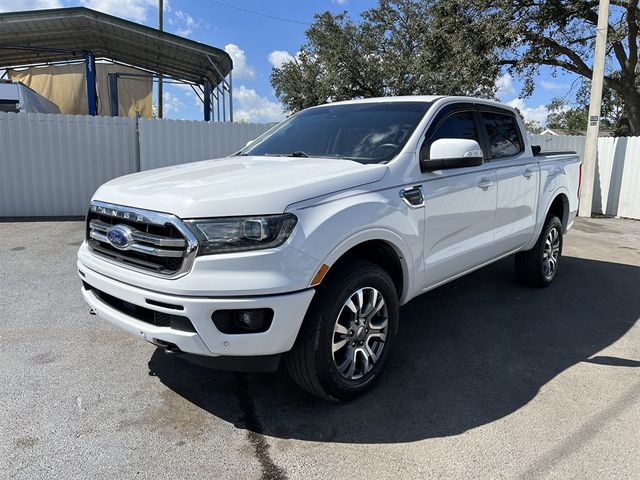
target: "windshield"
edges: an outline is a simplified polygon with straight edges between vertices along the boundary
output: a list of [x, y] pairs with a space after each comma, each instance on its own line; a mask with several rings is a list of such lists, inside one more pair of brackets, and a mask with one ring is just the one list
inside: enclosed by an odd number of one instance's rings
[[342, 158], [364, 163], [380, 163], [389, 161], [400, 151], [430, 106], [428, 102], [390, 102], [388, 103], [369, 103], [338, 105], [331, 105], [305, 110], [289, 118], [268, 136], [240, 151], [241, 155], [289, 156], [305, 157], [309, 156]]

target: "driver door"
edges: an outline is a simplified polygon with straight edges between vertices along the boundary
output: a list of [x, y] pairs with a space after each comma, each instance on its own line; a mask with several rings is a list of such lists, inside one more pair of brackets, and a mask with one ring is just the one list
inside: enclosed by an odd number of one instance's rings
[[[424, 237], [425, 289], [429, 289], [492, 260], [495, 254], [495, 235], [494, 230], [497, 200], [497, 176], [495, 168], [491, 163], [484, 163], [480, 166], [456, 168], [423, 173], [423, 193], [425, 200], [425, 230]], [[462, 138], [475, 140], [481, 145], [485, 144], [480, 138], [479, 117], [473, 104], [454, 104], [447, 107], [437, 115], [428, 130], [422, 150], [429, 148], [433, 141], [444, 138]]]

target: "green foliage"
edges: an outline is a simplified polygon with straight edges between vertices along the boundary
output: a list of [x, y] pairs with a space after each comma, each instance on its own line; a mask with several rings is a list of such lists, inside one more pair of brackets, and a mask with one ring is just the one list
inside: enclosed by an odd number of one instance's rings
[[564, 100], [560, 99], [555, 99], [547, 106], [549, 113], [547, 119], [547, 128], [564, 130], [567, 134], [571, 134], [575, 135], [584, 134], [587, 128], [588, 116], [588, 107], [582, 107], [570, 108]]
[[454, 95], [474, 95], [492, 98], [496, 90], [495, 81], [500, 72], [494, 44], [484, 33], [486, 26], [475, 21], [478, 11], [457, 1], [380, 0], [378, 6], [364, 12], [358, 24], [344, 13], [336, 15], [327, 12], [317, 15], [313, 24], [306, 32], [307, 40], [295, 59], [272, 71], [271, 80], [277, 96], [290, 113], [309, 106], [347, 99], [391, 95], [433, 94]]
[[[317, 15], [307, 34], [307, 40], [295, 60], [273, 70], [272, 81], [278, 97], [290, 113], [312, 105], [344, 99], [388, 95], [427, 94], [495, 96], [495, 80], [503, 67], [524, 80], [523, 96], [531, 95], [540, 66], [545, 65], [555, 70], [572, 72], [588, 80], [592, 75], [592, 62], [599, 0], [379, 0], [377, 6], [365, 12], [356, 22], [345, 14], [334, 15], [328, 12]], [[603, 117], [611, 120], [611, 127], [621, 133], [640, 135], [640, 66], [638, 62], [640, 19], [638, 0], [611, 0], [604, 96]], [[585, 101], [556, 111], [552, 121], [567, 122], [560, 117], [571, 116], [571, 124], [578, 125]]]
[[[591, 81], [585, 80], [581, 84], [571, 103], [565, 98], [554, 98], [547, 107], [549, 111], [547, 122], [548, 128], [565, 130], [572, 134], [584, 134], [587, 128], [591, 86]], [[611, 89], [605, 89], [603, 92], [601, 108], [601, 128], [612, 131], [615, 136], [627, 136], [631, 134], [628, 120], [626, 116], [624, 102], [621, 95]]]
[[533, 120], [531, 121], [526, 121], [525, 123], [525, 127], [527, 131], [531, 134], [540, 134], [543, 130], [542, 126], [537, 121]]
[[[534, 87], [534, 80], [540, 66], [544, 65], [574, 73], [588, 79], [592, 76], [592, 63], [598, 14], [599, 0], [550, 0], [542, 1], [520, 0], [469, 0], [483, 13], [475, 20], [484, 25], [489, 25], [488, 32], [495, 38], [502, 64], [507, 66], [512, 74], [525, 79], [524, 96], [530, 95]], [[640, 69], [638, 65], [638, 51], [640, 11], [637, 0], [611, 0], [608, 33], [607, 66], [604, 81], [604, 96], [617, 96], [615, 104], [623, 109], [624, 118], [613, 123], [616, 128], [626, 122], [629, 132], [640, 136]], [[576, 121], [585, 102], [579, 102], [573, 112], [564, 114], [575, 117], [572, 122]], [[608, 118], [611, 112], [603, 112], [603, 117]]]

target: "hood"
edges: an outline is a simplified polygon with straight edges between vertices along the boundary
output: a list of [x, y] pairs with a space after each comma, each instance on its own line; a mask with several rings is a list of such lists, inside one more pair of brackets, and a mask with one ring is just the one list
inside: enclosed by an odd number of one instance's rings
[[194, 218], [282, 213], [288, 205], [323, 195], [377, 181], [384, 177], [388, 166], [379, 164], [365, 165], [350, 160], [319, 158], [305, 158], [250, 156], [235, 156], [186, 164], [141, 172], [114, 179], [99, 188], [92, 199], [116, 204], [174, 214], [181, 218]]

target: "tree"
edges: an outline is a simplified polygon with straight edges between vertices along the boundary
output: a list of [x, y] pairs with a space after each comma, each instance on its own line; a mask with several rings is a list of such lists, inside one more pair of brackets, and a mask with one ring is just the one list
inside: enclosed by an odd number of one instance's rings
[[365, 32], [365, 28], [356, 25], [345, 14], [333, 15], [328, 12], [315, 16], [315, 21], [306, 33], [308, 40], [294, 60], [286, 63], [281, 68], [274, 68], [271, 79], [276, 95], [290, 113], [307, 107], [333, 101], [383, 95], [384, 89], [380, 66], [372, 56], [375, 49], [373, 37]]
[[[530, 94], [534, 87], [534, 78], [540, 65], [545, 65], [577, 74], [588, 79], [592, 76], [592, 60], [598, 14], [598, 0], [549, 0], [543, 1], [521, 0], [470, 0], [482, 13], [477, 19], [490, 33], [500, 51], [501, 64], [508, 66], [511, 72], [526, 79], [524, 95]], [[638, 66], [638, 45], [640, 25], [639, 0], [611, 0], [611, 11], [608, 29], [608, 60], [604, 86], [620, 97], [629, 126], [632, 135], [640, 135], [640, 70]]]
[[[573, 134], [584, 134], [587, 128], [591, 86], [589, 81], [584, 80], [570, 105], [566, 98], [554, 98], [547, 107], [549, 114], [547, 120], [547, 127], [565, 130]], [[629, 123], [625, 113], [624, 104], [621, 96], [611, 89], [607, 89], [603, 91], [601, 111], [601, 126], [612, 131], [615, 136], [626, 136], [630, 135]]]
[[556, 98], [551, 101], [547, 108], [549, 112], [547, 119], [547, 128], [554, 129], [561, 129], [572, 135], [584, 135], [587, 127], [588, 117], [588, 109], [583, 106], [572, 108], [568, 106], [566, 101], [562, 99]]
[[[603, 126], [611, 130], [615, 136], [628, 136], [632, 135], [624, 101], [622, 96], [614, 90], [606, 87], [603, 91], [601, 106], [601, 121]], [[580, 108], [587, 112], [589, 110], [591, 86], [590, 80], [585, 80], [582, 83], [575, 97], [575, 104]], [[587, 128], [586, 121], [588, 114], [585, 118], [584, 131]], [[617, 78], [616, 73], [611, 76]]]
[[406, 0], [380, 0], [378, 6], [365, 12], [357, 24], [344, 13], [335, 15], [327, 12], [315, 16], [315, 20], [306, 33], [307, 39], [295, 59], [273, 70], [271, 80], [277, 96], [289, 112], [330, 101], [389, 95], [433, 94], [482, 96], [492, 98], [496, 90], [495, 81], [501, 71], [493, 42], [484, 32], [488, 26], [476, 21], [477, 10], [453, 0], [426, 1]]
[[543, 129], [539, 122], [535, 120], [530, 120], [532, 121], [526, 121], [525, 124], [525, 130], [531, 134], [540, 134], [543, 130]]
[[[273, 71], [272, 79], [277, 95], [289, 110], [333, 100], [361, 96], [406, 94], [410, 93], [467, 94], [491, 97], [495, 94], [495, 81], [501, 66], [506, 66], [510, 73], [525, 79], [524, 97], [533, 93], [535, 79], [541, 64], [591, 80], [599, 0], [385, 0], [380, 0], [378, 6], [365, 12], [357, 25], [345, 15], [320, 14], [307, 33], [308, 41], [302, 48], [299, 58]], [[631, 135], [640, 135], [640, 75], [638, 45], [640, 37], [640, 0], [611, 0], [611, 11], [608, 29], [608, 61], [604, 81], [605, 95], [615, 95], [622, 112], [620, 123]]]

